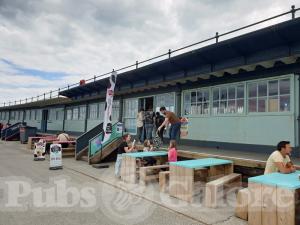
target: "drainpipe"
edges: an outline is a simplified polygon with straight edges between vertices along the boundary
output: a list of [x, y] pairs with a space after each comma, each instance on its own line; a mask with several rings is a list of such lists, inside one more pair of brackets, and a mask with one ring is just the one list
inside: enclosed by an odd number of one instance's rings
[[300, 142], [299, 144], [300, 140], [300, 78], [299, 74], [294, 74], [298, 76], [297, 78], [298, 80], [298, 110], [297, 114], [298, 113], [297, 117], [298, 129], [297, 140], [298, 138], [297, 143], [298, 145], [296, 149], [297, 153], [296, 154], [297, 157], [300, 157]]

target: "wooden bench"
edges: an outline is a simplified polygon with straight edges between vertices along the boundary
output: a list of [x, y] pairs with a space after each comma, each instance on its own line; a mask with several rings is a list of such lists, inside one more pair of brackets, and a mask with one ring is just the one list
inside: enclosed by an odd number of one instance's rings
[[159, 175], [160, 169], [169, 169], [169, 165], [156, 165], [154, 166], [140, 167], [139, 170], [139, 174], [140, 184], [147, 184], [147, 182], [157, 180], [159, 179]]
[[215, 208], [219, 205], [218, 203], [220, 199], [222, 199], [227, 190], [234, 187], [240, 187], [241, 185], [241, 175], [239, 174], [234, 173], [227, 175], [213, 181], [207, 183], [205, 189], [205, 203], [206, 207]]
[[236, 205], [235, 212], [235, 216], [239, 218], [247, 221], [248, 219], [248, 210], [249, 196], [250, 192], [249, 192], [248, 188], [240, 189], [237, 195]]
[[169, 181], [169, 179], [170, 171], [162, 171], [160, 172], [159, 173], [159, 182], [160, 192], [167, 192], [167, 188]]

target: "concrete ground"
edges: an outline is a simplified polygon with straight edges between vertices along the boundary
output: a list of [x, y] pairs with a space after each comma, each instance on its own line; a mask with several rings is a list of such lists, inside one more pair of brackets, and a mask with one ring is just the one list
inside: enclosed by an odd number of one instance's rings
[[189, 204], [171, 197], [167, 194], [160, 193], [156, 183], [152, 183], [146, 186], [125, 184], [113, 176], [113, 163], [107, 169], [95, 169], [83, 161], [76, 161], [72, 158], [63, 159], [64, 170], [49, 170], [49, 160], [38, 162], [33, 161], [32, 152], [18, 142], [0, 142], [0, 225], [62, 225], [66, 224], [75, 225], [84, 225], [103, 224], [107, 225], [122, 224], [141, 224], [145, 225], [156, 224], [182, 224], [187, 225], [191, 224], [220, 225], [244, 225], [248, 223], [234, 217], [235, 193], [229, 194], [224, 205], [216, 209], [210, 209], [203, 206], [200, 195], [196, 196], [194, 202]]

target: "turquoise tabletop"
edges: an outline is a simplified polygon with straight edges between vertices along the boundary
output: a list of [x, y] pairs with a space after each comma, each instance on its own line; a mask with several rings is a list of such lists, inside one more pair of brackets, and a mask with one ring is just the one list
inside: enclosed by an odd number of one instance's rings
[[170, 162], [170, 165], [174, 165], [187, 168], [191, 168], [195, 169], [200, 168], [212, 166], [223, 165], [228, 164], [232, 164], [233, 162], [229, 160], [220, 159], [216, 158], [202, 158], [204, 159], [188, 160], [181, 161], [175, 162]]
[[300, 171], [296, 171], [296, 172], [290, 174], [274, 173], [264, 175], [253, 177], [248, 179], [248, 182], [251, 182], [258, 183], [266, 185], [274, 186], [286, 189], [299, 189], [300, 187], [300, 181], [299, 179]]
[[142, 152], [126, 153], [122, 155], [124, 155], [136, 158], [150, 157], [163, 156], [165, 156], [169, 154], [165, 151], [150, 151], [148, 152]]

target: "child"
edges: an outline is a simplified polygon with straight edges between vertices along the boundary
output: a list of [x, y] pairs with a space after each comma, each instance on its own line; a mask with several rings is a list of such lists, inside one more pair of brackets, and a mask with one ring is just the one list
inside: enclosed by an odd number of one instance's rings
[[[146, 157], [148, 158], [144, 158], [143, 162], [144, 166], [152, 166], [156, 164], [156, 159], [152, 157]], [[151, 143], [151, 141], [147, 139], [144, 142], [144, 146], [143, 151], [146, 152], [153, 151], [153, 143]]]
[[177, 153], [176, 146], [176, 142], [175, 140], [171, 140], [170, 143], [168, 153], [168, 161], [171, 162], [176, 162], [177, 160]]
[[144, 142], [144, 146], [143, 150], [144, 152], [153, 151], [153, 145], [150, 140], [146, 139]]

